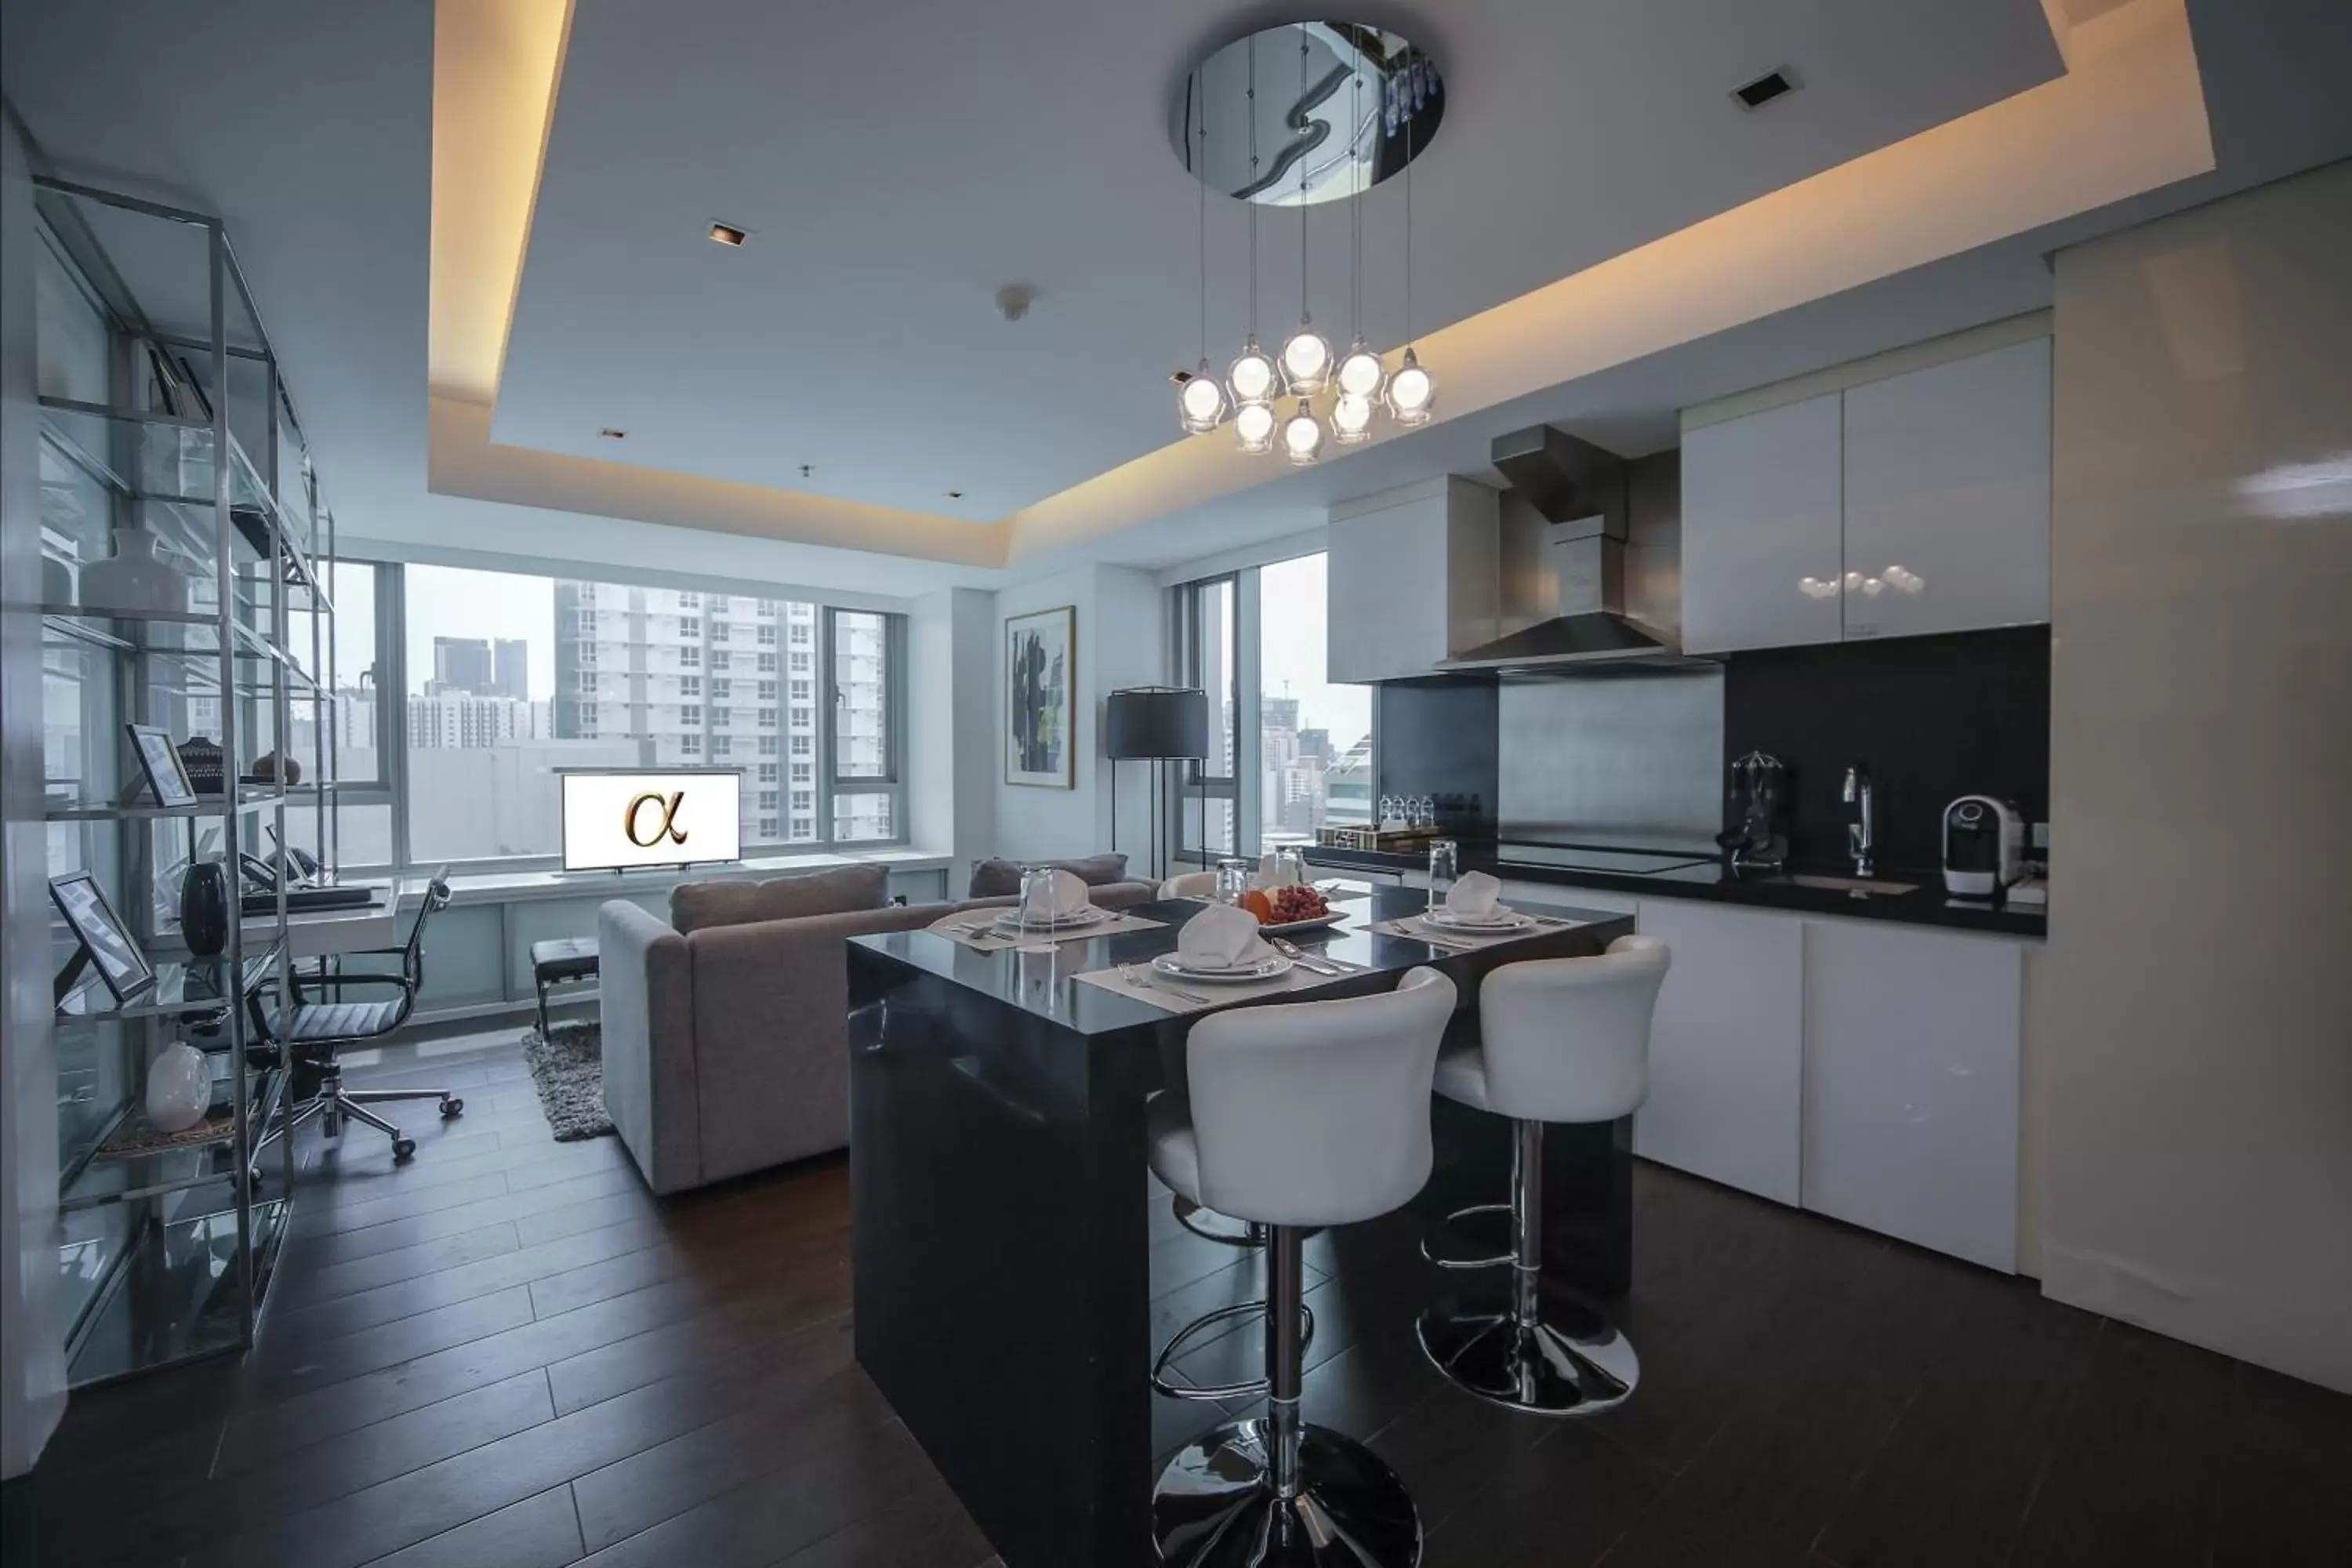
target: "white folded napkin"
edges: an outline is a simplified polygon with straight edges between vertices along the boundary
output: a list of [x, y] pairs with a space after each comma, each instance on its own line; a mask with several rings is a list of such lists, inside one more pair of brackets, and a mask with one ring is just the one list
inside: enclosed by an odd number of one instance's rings
[[1452, 915], [1471, 920], [1489, 919], [1500, 912], [1499, 899], [1500, 883], [1494, 876], [1472, 869], [1456, 879], [1445, 895], [1443, 907]]
[[1185, 922], [1178, 933], [1177, 956], [1184, 966], [1204, 968], [1234, 967], [1257, 962], [1271, 954], [1271, 950], [1258, 934], [1258, 921], [1247, 911], [1233, 905], [1213, 904]]
[[[1090, 903], [1089, 889], [1082, 878], [1066, 869], [1055, 868], [1049, 871], [1051, 892], [1049, 912], [1055, 921], [1065, 920], [1087, 909]], [[1032, 912], [1017, 900], [1014, 908], [1009, 912], [1015, 921], [1027, 918]]]
[[1079, 913], [1090, 906], [1090, 890], [1084, 879], [1067, 869], [1056, 868], [1052, 873], [1053, 900], [1052, 907], [1055, 916], [1058, 919]]
[[1285, 862], [1278, 853], [1269, 853], [1262, 856], [1253, 885], [1261, 890], [1269, 890], [1295, 883], [1298, 880], [1297, 868], [1293, 864]]

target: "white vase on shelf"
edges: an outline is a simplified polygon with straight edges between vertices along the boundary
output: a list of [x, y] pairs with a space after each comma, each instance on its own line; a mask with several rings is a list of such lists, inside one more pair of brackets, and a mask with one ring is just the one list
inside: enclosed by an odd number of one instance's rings
[[148, 1070], [145, 1096], [146, 1117], [155, 1130], [167, 1134], [182, 1131], [203, 1121], [210, 1108], [213, 1088], [209, 1065], [204, 1054], [184, 1041], [168, 1046], [155, 1057]]
[[184, 613], [189, 604], [189, 577], [173, 568], [164, 558], [154, 537], [139, 526], [127, 526], [113, 530], [113, 554], [105, 560], [90, 563], [80, 570], [80, 602], [85, 607]]

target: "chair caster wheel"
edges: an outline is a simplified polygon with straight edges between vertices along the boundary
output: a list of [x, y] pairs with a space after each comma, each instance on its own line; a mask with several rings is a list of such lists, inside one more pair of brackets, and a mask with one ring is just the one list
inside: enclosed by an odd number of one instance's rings
[[416, 1147], [414, 1138], [397, 1137], [393, 1141], [392, 1149], [395, 1162], [405, 1162], [414, 1156]]
[[453, 1119], [462, 1115], [466, 1105], [462, 1098], [444, 1099], [439, 1104], [439, 1113], [444, 1120]]

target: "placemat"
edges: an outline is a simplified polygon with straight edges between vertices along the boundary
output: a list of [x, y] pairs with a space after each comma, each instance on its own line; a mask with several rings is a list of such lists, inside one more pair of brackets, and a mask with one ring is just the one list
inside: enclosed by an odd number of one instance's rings
[[1468, 951], [1538, 936], [1590, 923], [1557, 917], [1534, 916], [1534, 925], [1490, 934], [1475, 934], [1444, 927], [1429, 925], [1422, 917], [1406, 917], [1376, 923], [1368, 929], [1379, 933], [1433, 942], [1437, 945]]
[[1354, 974], [1328, 975], [1313, 972], [1297, 963], [1288, 973], [1271, 980], [1246, 984], [1222, 984], [1185, 980], [1154, 973], [1146, 962], [1127, 966], [1145, 984], [1131, 984], [1117, 967], [1078, 973], [1074, 979], [1176, 1014], [1194, 1013], [1236, 1003], [1296, 992], [1307, 992]]
[[1108, 919], [1084, 927], [1050, 932], [1030, 931], [1015, 936], [999, 930], [993, 923], [1000, 910], [995, 909], [961, 910], [932, 923], [927, 930], [976, 951], [988, 952], [1009, 950], [1025, 943], [1048, 945], [1160, 927], [1165, 923], [1123, 911], [1112, 911]]

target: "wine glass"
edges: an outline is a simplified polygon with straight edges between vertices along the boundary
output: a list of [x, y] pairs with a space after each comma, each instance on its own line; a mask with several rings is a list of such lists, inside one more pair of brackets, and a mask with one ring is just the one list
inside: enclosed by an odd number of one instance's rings
[[1055, 904], [1054, 875], [1052, 868], [1033, 865], [1023, 868], [1020, 888], [1018, 923], [1024, 930], [1047, 930], [1054, 924]]
[[1442, 907], [1446, 894], [1458, 877], [1458, 852], [1455, 841], [1444, 837], [1431, 842], [1428, 883], [1428, 910], [1433, 911]]

